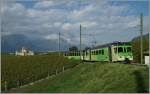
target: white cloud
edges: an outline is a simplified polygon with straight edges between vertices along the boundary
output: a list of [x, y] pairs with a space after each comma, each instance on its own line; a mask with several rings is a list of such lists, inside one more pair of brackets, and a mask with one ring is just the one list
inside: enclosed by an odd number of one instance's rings
[[43, 8], [47, 8], [53, 5], [55, 3], [52, 1], [41, 1], [37, 2], [34, 6], [34, 8], [39, 8], [37, 9]]
[[65, 30], [73, 30], [78, 28], [79, 26], [78, 22], [77, 24], [66, 23], [62, 25], [62, 29]]
[[55, 22], [54, 25], [55, 27], [59, 27], [63, 24], [60, 22]]
[[77, 19], [84, 16], [88, 15], [88, 13], [90, 13], [95, 10], [94, 6], [93, 5], [89, 5], [87, 6], [83, 9], [79, 10], [74, 10], [71, 15], [73, 18]]
[[[97, 34], [95, 37], [96, 37], [97, 41], [101, 42], [105, 40], [107, 40], [112, 41], [111, 37], [107, 37], [100, 38], [98, 34], [101, 36], [106, 36], [110, 34], [118, 34], [118, 36], [116, 36], [116, 40], [118, 39], [119, 41], [119, 34], [123, 34], [125, 32], [129, 32], [129, 30], [139, 24], [139, 21], [137, 17], [132, 15], [122, 16], [122, 13], [133, 11], [129, 6], [125, 5], [120, 6], [116, 6], [110, 5], [108, 2], [110, 1], [100, 0], [90, 0], [82, 1], [81, 4], [82, 2], [80, 9], [78, 8], [79, 6], [78, 2], [74, 0], [75, 1], [65, 0], [51, 0], [47, 1], [40, 1], [34, 4], [33, 8], [26, 8], [24, 4], [12, 2], [8, 4], [8, 2], [2, 6], [2, 22], [3, 32], [6, 34], [20, 33], [32, 37], [31, 35], [44, 37], [46, 39], [53, 39], [53, 40], [58, 38], [58, 32], [60, 32], [65, 35], [62, 36], [62, 38], [71, 44], [72, 43], [78, 44], [79, 42], [79, 27], [81, 23], [83, 27], [82, 29], [84, 32], [82, 33], [91, 34]], [[92, 36], [90, 36], [88, 38], [84, 38], [88, 36], [83, 36], [83, 41], [87, 43], [88, 44], [92, 39], [93, 41]], [[148, 24], [147, 20], [144, 20], [144, 28], [148, 28]], [[133, 34], [132, 37], [137, 35]], [[144, 18], [147, 19], [149, 18]]]
[[58, 38], [58, 34], [52, 34], [44, 36], [45, 39], [50, 40], [57, 40]]

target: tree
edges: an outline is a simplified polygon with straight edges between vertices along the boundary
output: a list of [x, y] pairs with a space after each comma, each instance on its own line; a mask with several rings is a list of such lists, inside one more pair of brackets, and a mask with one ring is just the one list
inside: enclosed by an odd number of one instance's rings
[[78, 51], [78, 48], [75, 46], [73, 46], [69, 48], [69, 51]]

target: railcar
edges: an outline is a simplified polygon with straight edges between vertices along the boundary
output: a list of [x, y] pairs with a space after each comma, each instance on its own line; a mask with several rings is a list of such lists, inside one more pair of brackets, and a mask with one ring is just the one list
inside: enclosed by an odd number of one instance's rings
[[[115, 43], [110, 43], [94, 47], [85, 51], [82, 51], [81, 59], [85, 61], [97, 61], [112, 62], [125, 61], [123, 60], [127, 59], [131, 61], [133, 60], [132, 48], [130, 43], [128, 42], [113, 42]], [[80, 53], [79, 51], [77, 52], [69, 52], [68, 55], [64, 55], [66, 56], [68, 57], [66, 58], [80, 60]], [[72, 53], [74, 54], [69, 54]], [[77, 53], [79, 54], [76, 54]]]
[[79, 60], [80, 60], [80, 51], [68, 51], [70, 52], [65, 52], [64, 56], [68, 58], [68, 59]]
[[111, 61], [109, 62], [124, 61], [126, 59], [130, 60], [132, 61], [133, 59], [132, 48], [130, 43], [128, 42], [119, 42], [115, 43], [111, 43], [107, 44], [94, 47], [92, 49], [88, 49], [86, 52], [85, 56], [85, 60], [90, 61]]

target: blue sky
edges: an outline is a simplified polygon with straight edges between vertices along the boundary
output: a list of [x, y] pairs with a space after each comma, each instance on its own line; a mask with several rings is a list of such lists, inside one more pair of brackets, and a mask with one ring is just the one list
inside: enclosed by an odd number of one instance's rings
[[[134, 0], [136, 1], [131, 0], [127, 1], [129, 0], [119, 1], [120, 0], [117, 1], [113, 0], [115, 1], [111, 0], [110, 0], [109, 4], [110, 2], [110, 5], [122, 6], [120, 5], [128, 5], [133, 9], [135, 10], [135, 13], [139, 14], [137, 13], [142, 13], [147, 16], [148, 14], [148, 9], [149, 1], [147, 0], [138, 0], [140, 1], [136, 0], [138, 1]], [[38, 2], [38, 1], [35, 0], [31, 1], [33, 0], [29, 1], [31, 0], [27, 1], [22, 1], [18, 0], [20, 1], [16, 1], [16, 3], [21, 3], [22, 4], [27, 8], [33, 8], [34, 4]], [[83, 1], [84, 2], [83, 0], [75, 0], [79, 2], [77, 3], [81, 3], [81, 4], [77, 4], [83, 6], [88, 5], [86, 4], [82, 4]], [[63, 8], [60, 6], [59, 6], [59, 7]]]
[[147, 16], [148, 14], [148, 6], [149, 8], [148, 4], [149, 6], [149, 1], [148, 0], [144, 0], [136, 1], [137, 0], [133, 1], [128, 1], [124, 0], [126, 1], [115, 1], [109, 2], [113, 5], [119, 5], [117, 6], [124, 5], [129, 5], [131, 9], [134, 9], [135, 10], [135, 14], [143, 13], [143, 14]]
[[[3, 17], [2, 22], [6, 24], [3, 25], [4, 31], [3, 29], [2, 35], [15, 34], [23, 34], [33, 39], [37, 39], [39, 38], [47, 40], [57, 40], [58, 36], [58, 32], [61, 32], [62, 35], [61, 38], [71, 45], [78, 45], [79, 43], [79, 25], [81, 24], [83, 28], [82, 27], [83, 39], [83, 43], [86, 45], [92, 45], [92, 41], [97, 41], [97, 45], [115, 41], [129, 41], [134, 37], [139, 35], [139, 19], [140, 13], [144, 13], [144, 34], [149, 32], [148, 31], [148, 24], [149, 26], [148, 19], [149, 14], [148, 11], [148, 0], [146, 1], [129, 1], [123, 0], [125, 1], [118, 0], [112, 1], [114, 0], [47, 0], [35, 1], [37, 0], [22, 1], [18, 0], [20, 1], [14, 1], [16, 2], [10, 1], [4, 2], [3, 6], [2, 7], [2, 11]], [[87, 35], [89, 34], [90, 36]]]

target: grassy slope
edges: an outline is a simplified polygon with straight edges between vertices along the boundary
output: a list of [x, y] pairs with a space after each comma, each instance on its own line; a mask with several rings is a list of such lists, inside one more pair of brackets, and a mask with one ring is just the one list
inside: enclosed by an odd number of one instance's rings
[[120, 64], [80, 64], [80, 65], [72, 69], [66, 71], [54, 77], [35, 84], [34, 85], [23, 88], [16, 89], [9, 91], [12, 92], [148, 92], [148, 68], [147, 68], [143, 66], [128, 65]]

